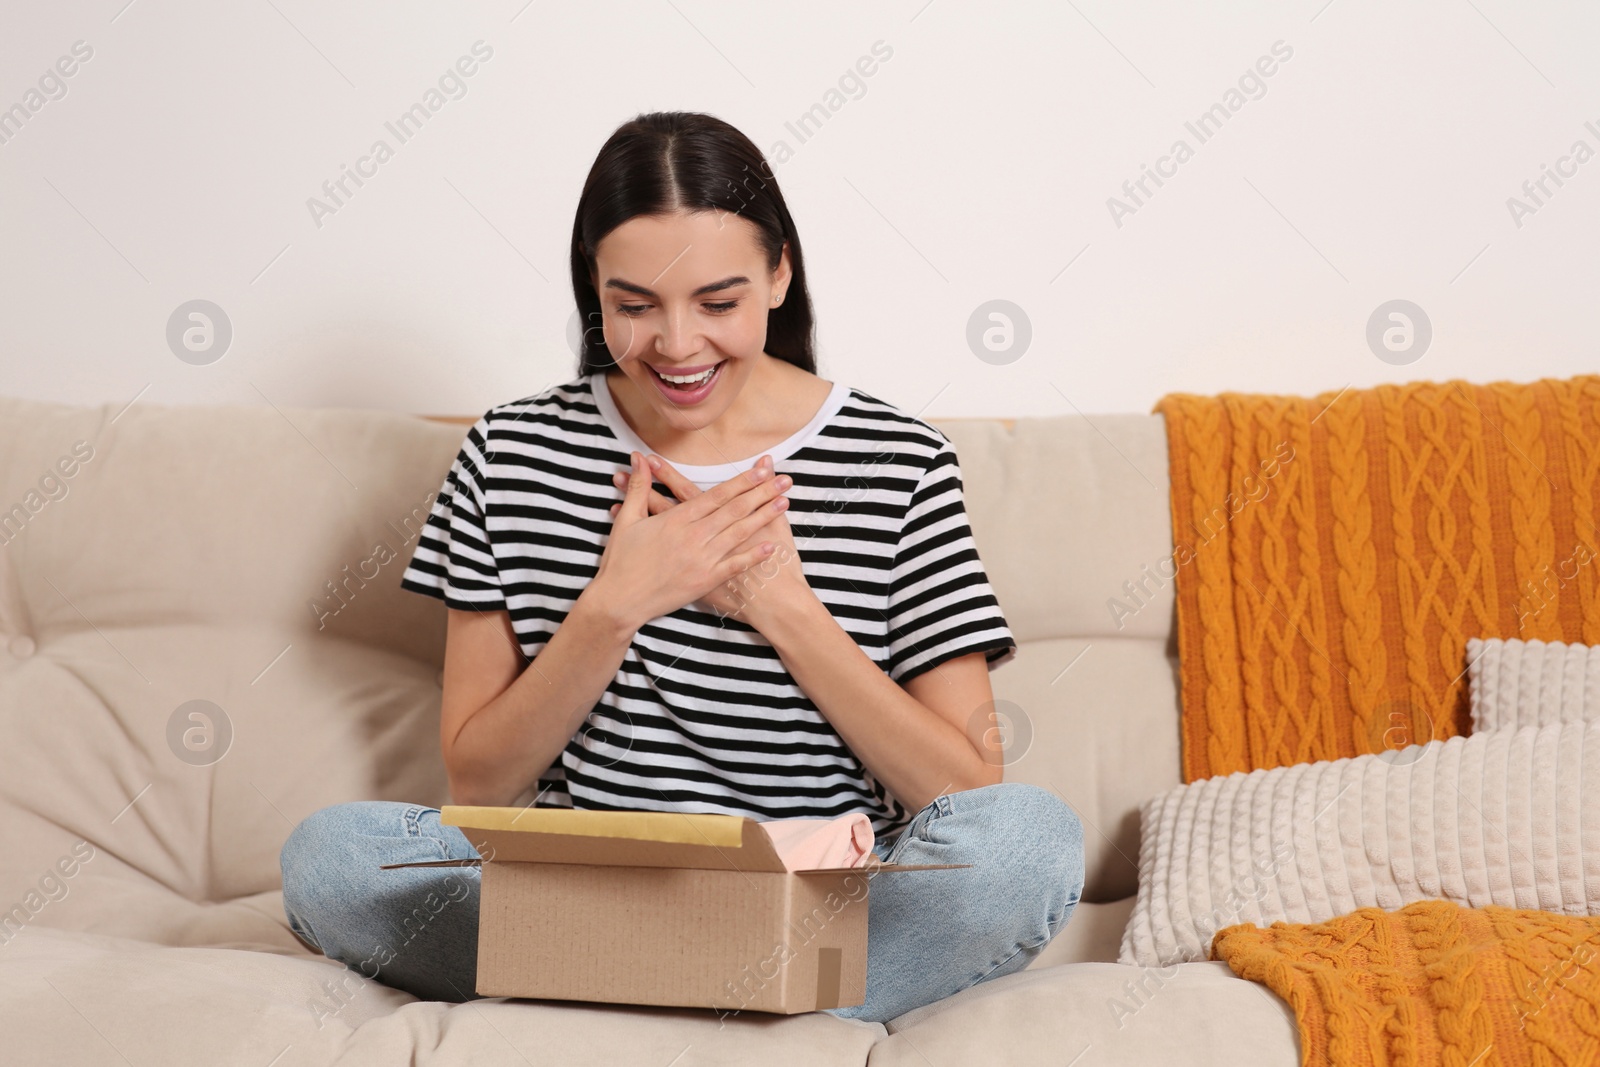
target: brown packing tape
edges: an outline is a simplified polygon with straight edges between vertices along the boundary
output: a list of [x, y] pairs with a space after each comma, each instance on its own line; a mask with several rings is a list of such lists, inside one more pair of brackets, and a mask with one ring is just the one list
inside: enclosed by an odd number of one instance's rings
[[842, 963], [843, 958], [841, 949], [826, 947], [818, 950], [816, 993], [816, 1010], [839, 1006]]

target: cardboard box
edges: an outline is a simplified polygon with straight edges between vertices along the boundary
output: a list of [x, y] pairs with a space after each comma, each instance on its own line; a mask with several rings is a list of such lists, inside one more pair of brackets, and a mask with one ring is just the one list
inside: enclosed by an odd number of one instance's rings
[[787, 872], [760, 821], [731, 815], [451, 805], [441, 808], [441, 822], [461, 828], [482, 859], [391, 864], [384, 867], [482, 866], [476, 992], [483, 995], [791, 1013], [862, 1004], [865, 997], [870, 877], [971, 866], [884, 864], [871, 854], [866, 865]]

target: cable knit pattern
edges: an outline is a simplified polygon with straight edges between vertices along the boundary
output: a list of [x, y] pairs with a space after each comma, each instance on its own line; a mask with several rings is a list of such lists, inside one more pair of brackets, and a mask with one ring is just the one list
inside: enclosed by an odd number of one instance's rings
[[1379, 707], [1388, 668], [1380, 601], [1375, 594], [1377, 569], [1373, 511], [1368, 489], [1370, 461], [1366, 449], [1366, 423], [1359, 403], [1333, 403], [1320, 416], [1326, 427], [1330, 498], [1340, 505], [1330, 508], [1332, 552], [1337, 565], [1335, 581], [1344, 657], [1348, 665], [1347, 680], [1353, 730], [1358, 737], [1370, 737], [1375, 729], [1381, 734], [1389, 728]]
[[[1551, 517], [1549, 484], [1540, 473], [1548, 463], [1532, 391], [1500, 384], [1490, 386], [1500, 401], [1501, 424], [1511, 447], [1525, 456], [1529, 462], [1509, 465], [1507, 469], [1510, 525], [1513, 537], [1513, 557], [1517, 574], [1535, 574], [1541, 562], [1555, 559], [1555, 531]], [[1561, 636], [1556, 612], [1538, 611], [1536, 603], [1520, 590], [1525, 599], [1520, 615], [1529, 621], [1520, 636], [1531, 639], [1548, 640]]]
[[1600, 532], [1596, 528], [1600, 462], [1600, 375], [1519, 383], [1418, 382], [1330, 392], [1309, 398], [1227, 393], [1213, 397], [1168, 393], [1155, 407], [1166, 419], [1176, 560], [1184, 780], [1352, 756], [1468, 732], [1465, 639], [1493, 636], [1600, 643]]
[[[1600, 436], [1590, 430], [1600, 423], [1600, 381], [1592, 380], [1582, 388], [1569, 388], [1558, 392], [1557, 405], [1567, 451], [1568, 468], [1573, 472], [1573, 510], [1569, 533], [1575, 535], [1597, 529], [1595, 488], [1600, 484]], [[1600, 598], [1600, 578], [1592, 565], [1579, 572], [1574, 580], [1581, 609], [1571, 613], [1579, 616], [1582, 633], [1580, 640], [1588, 644], [1600, 644], [1600, 610], [1594, 610]], [[1575, 537], [1581, 543], [1584, 537]]]
[[1323, 922], [1364, 907], [1392, 909], [1426, 898], [1447, 899], [1469, 906], [1535, 908], [1576, 916], [1600, 911], [1600, 719], [1491, 731], [1391, 752], [1216, 776], [1176, 787], [1142, 804], [1138, 895], [1122, 939], [1117, 962], [1150, 968], [1206, 959], [1215, 932], [1236, 923]]
[[1234, 925], [1217, 933], [1214, 955], [1240, 976], [1264, 983], [1290, 1003], [1296, 1013], [1303, 1067], [1399, 1067], [1547, 1067], [1600, 1063], [1600, 917], [1575, 917], [1496, 906], [1468, 909], [1452, 901], [1417, 900], [1393, 912], [1372, 906], [1317, 924]]
[[[1187, 632], [1179, 631], [1180, 659], [1205, 661], [1203, 667], [1194, 673], [1194, 684], [1204, 691], [1199, 706], [1220, 708], [1233, 706], [1242, 699], [1253, 706], [1262, 702], [1258, 692], [1249, 699], [1241, 692], [1248, 683], [1260, 687], [1239, 654], [1240, 626], [1234, 615], [1234, 582], [1228, 565], [1229, 525], [1226, 520], [1218, 522], [1202, 508], [1185, 508], [1181, 516], [1174, 508], [1174, 532], [1179, 546], [1194, 546], [1194, 579], [1189, 584], [1193, 602], [1189, 614], [1199, 618], [1195, 631], [1208, 634], [1204, 642]], [[1226, 498], [1228, 467], [1220, 461], [1223, 429], [1227, 422], [1221, 402], [1201, 406], [1184, 425], [1196, 436], [1213, 444], [1218, 449], [1172, 451], [1169, 461], [1172, 471], [1174, 500], [1178, 499], [1178, 484], [1193, 488], [1196, 499], [1219, 500]], [[1201, 765], [1236, 766], [1247, 760], [1242, 721], [1238, 730], [1197, 731], [1183, 739], [1186, 749], [1192, 741], [1207, 748], [1199, 758]]]

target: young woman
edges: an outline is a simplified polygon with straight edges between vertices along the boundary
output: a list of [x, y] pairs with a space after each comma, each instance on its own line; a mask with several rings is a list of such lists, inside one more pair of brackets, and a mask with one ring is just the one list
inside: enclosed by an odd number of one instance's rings
[[[440, 736], [452, 800], [460, 804], [733, 813], [757, 819], [868, 814], [880, 860], [973, 866], [871, 879], [866, 1002], [832, 1014], [878, 1022], [1026, 966], [1067, 923], [1084, 884], [1082, 830], [1074, 811], [1048, 790], [1002, 781], [987, 671], [1015, 656], [1014, 642], [971, 539], [954, 447], [939, 430], [866, 393], [816, 375], [802, 247], [781, 193], [758, 149], [732, 126], [704, 114], [656, 112], [621, 125], [599, 151], [578, 203], [571, 250], [572, 283], [584, 330], [577, 379], [489, 410], [467, 433], [401, 584], [443, 600], [449, 609]], [[478, 882], [475, 868], [379, 870], [379, 864], [477, 856], [463, 834], [426, 805], [370, 801], [326, 807], [298, 826], [282, 850], [285, 908], [294, 931], [335, 960], [427, 999], [474, 999]]]

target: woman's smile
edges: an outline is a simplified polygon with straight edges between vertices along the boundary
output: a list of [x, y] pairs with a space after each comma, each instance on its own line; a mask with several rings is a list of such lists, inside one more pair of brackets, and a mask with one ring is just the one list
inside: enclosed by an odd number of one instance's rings
[[652, 372], [651, 376], [664, 396], [675, 404], [686, 406], [697, 404], [709, 397], [715, 388], [726, 360], [721, 360], [713, 364], [702, 364], [694, 368], [672, 370], [648, 364]]

